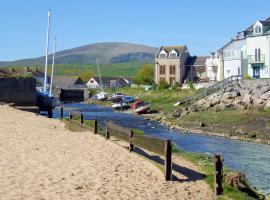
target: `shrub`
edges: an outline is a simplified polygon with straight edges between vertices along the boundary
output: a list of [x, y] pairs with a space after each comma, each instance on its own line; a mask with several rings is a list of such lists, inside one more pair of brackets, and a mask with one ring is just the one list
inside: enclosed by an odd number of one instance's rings
[[249, 132], [251, 133], [248, 133], [247, 137], [248, 135], [248, 138], [256, 138], [257, 136], [257, 134], [253, 132]]
[[159, 88], [162, 89], [167, 89], [171, 86], [167, 83], [167, 81], [163, 79], [161, 80], [160, 80], [159, 84]]
[[251, 80], [252, 79], [250, 75], [245, 75], [244, 79], [247, 80]]
[[194, 89], [194, 86], [192, 81], [191, 80], [188, 84], [188, 85], [190, 89]]

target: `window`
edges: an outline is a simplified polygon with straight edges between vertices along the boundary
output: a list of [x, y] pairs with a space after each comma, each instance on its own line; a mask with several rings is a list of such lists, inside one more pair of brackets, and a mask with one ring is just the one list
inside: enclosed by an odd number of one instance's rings
[[168, 56], [166, 54], [162, 53], [158, 56], [161, 58], [166, 58]]
[[175, 53], [170, 53], [170, 58], [176, 58], [177, 56], [177, 54]]
[[175, 77], [170, 77], [170, 85], [174, 85], [175, 83]]
[[255, 51], [255, 61], [261, 61], [261, 49], [260, 48], [256, 48]]
[[262, 33], [262, 29], [260, 25], [257, 25], [255, 28], [255, 32], [253, 33], [257, 34], [261, 34]]
[[176, 66], [174, 65], [170, 65], [170, 75], [175, 75], [176, 73]]
[[228, 76], [230, 76], [231, 72], [230, 70], [226, 70], [227, 77]]
[[161, 65], [160, 68], [160, 75], [165, 75], [166, 71], [166, 69], [164, 65]]
[[241, 71], [240, 72], [240, 67], [238, 67], [238, 75], [240, 75]]

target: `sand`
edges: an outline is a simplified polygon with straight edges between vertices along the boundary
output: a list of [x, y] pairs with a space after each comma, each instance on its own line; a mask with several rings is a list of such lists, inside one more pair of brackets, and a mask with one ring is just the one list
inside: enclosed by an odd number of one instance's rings
[[164, 200], [169, 199], [213, 199], [213, 194], [209, 187], [202, 179], [196, 166], [178, 157], [173, 159], [174, 163], [179, 165], [178, 169], [181, 173], [174, 171], [174, 175], [179, 179], [171, 182], [165, 182], [163, 174], [153, 163], [141, 156], [135, 153], [131, 153], [120, 145], [112, 141], [107, 141], [102, 137], [89, 132], [75, 133], [65, 130], [64, 124], [57, 120], [48, 118], [31, 113], [17, 110], [6, 106], [0, 106], [0, 199], [33, 199], [37, 200], [46, 199], [62, 199], [66, 200], [75, 199], [148, 199], [160, 199]]

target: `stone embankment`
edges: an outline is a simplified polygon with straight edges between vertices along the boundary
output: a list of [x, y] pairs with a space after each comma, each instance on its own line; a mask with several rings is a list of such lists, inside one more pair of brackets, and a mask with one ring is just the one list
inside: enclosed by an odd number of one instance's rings
[[262, 110], [270, 108], [270, 84], [260, 84], [248, 85], [243, 83], [237, 85], [233, 87], [229, 87], [222, 90], [196, 102], [195, 104], [175, 110], [171, 115], [175, 118], [186, 115], [192, 112], [203, 111], [212, 111], [216, 112], [224, 110]]

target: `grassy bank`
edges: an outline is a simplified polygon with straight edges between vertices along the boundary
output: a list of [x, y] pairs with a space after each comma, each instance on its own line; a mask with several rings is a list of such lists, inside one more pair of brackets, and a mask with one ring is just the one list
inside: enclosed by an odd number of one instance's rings
[[110, 89], [106, 91], [112, 94], [117, 91], [118, 92], [122, 92], [123, 94], [138, 97], [142, 100], [151, 104], [151, 110], [161, 111], [165, 113], [168, 113], [174, 110], [176, 108], [172, 105], [174, 104], [182, 98], [195, 94], [195, 90], [191, 90], [171, 89], [172, 90], [166, 89], [161, 89], [145, 91], [144, 89], [138, 88], [133, 88], [128, 87], [124, 88], [120, 88], [116, 90], [112, 90]]
[[[205, 154], [194, 153], [190, 152], [186, 152], [178, 149], [174, 146], [173, 150], [174, 154], [175, 154], [184, 158], [185, 159], [190, 161], [198, 166], [199, 166], [200, 170], [206, 175], [205, 179], [204, 179], [211, 188], [214, 189], [213, 185], [214, 181], [214, 175], [213, 177], [214, 167], [212, 159], [212, 156]], [[238, 200], [249, 200], [260, 199], [264, 199], [264, 196], [259, 194], [248, 186], [248, 182], [246, 180], [245, 184], [249, 187], [250, 191], [249, 192], [250, 194], [243, 192], [229, 185], [228, 183], [224, 182], [223, 185], [224, 192], [223, 195], [219, 196], [218, 199], [221, 200], [229, 199]], [[224, 174], [229, 173], [237, 173], [225, 167], [224, 170]]]
[[226, 110], [228, 111], [212, 112], [211, 111], [195, 112], [191, 113], [185, 116], [181, 116], [179, 119], [175, 119], [173, 123], [181, 125], [182, 123], [201, 122], [205, 125], [202, 127], [198, 127], [202, 130], [209, 131], [213, 131], [221, 133], [224, 133], [229, 136], [237, 136], [244, 139], [255, 139], [255, 140], [259, 139], [263, 143], [267, 143], [270, 139], [270, 110], [260, 111], [244, 110], [240, 111], [234, 110]]

